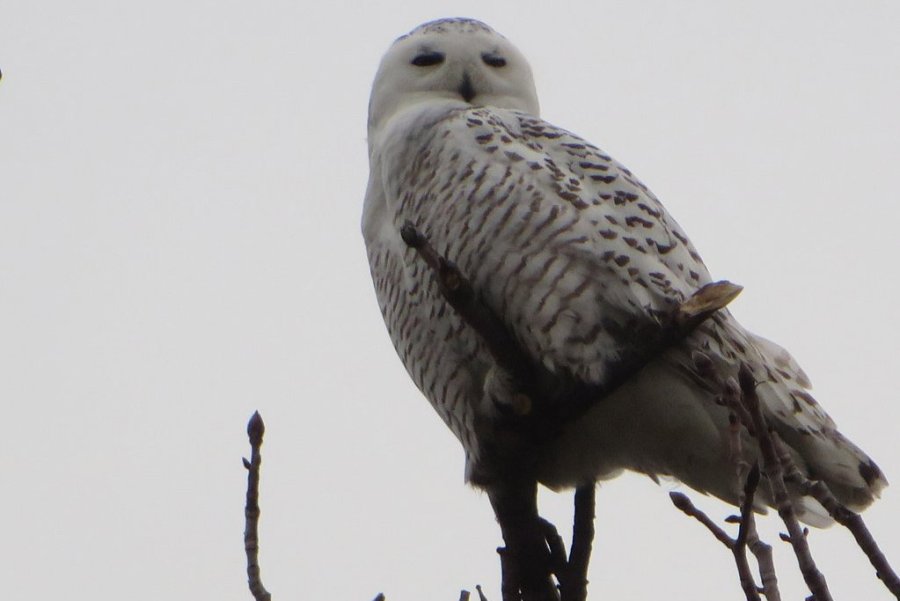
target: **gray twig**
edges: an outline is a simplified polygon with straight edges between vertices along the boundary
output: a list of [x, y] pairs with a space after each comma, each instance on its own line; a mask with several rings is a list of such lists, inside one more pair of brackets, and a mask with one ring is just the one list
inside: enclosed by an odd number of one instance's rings
[[742, 588], [748, 601], [760, 601], [758, 593], [745, 554], [738, 550], [738, 543], [700, 509], [696, 507], [688, 497], [682, 493], [674, 491], [670, 493], [670, 498], [675, 506], [684, 513], [702, 523], [714, 536], [718, 540], [730, 550], [734, 556]]
[[757, 561], [763, 592], [768, 601], [781, 601], [774, 561], [772, 547], [760, 539], [756, 530], [755, 519], [752, 519], [748, 526], [747, 544]]
[[247, 563], [248, 584], [251, 593], [256, 601], [271, 601], [271, 595], [265, 588], [262, 583], [258, 558], [259, 547], [258, 526], [260, 515], [260, 510], [258, 502], [259, 490], [259, 474], [261, 462], [261, 455], [260, 448], [262, 444], [265, 428], [263, 421], [258, 412], [254, 412], [248, 423], [247, 431], [251, 447], [251, 460], [243, 459], [243, 465], [248, 471], [248, 480], [245, 509], [245, 527], [244, 538]]
[[743, 490], [738, 534], [731, 548], [738, 570], [740, 582], [748, 601], [759, 601], [759, 596], [756, 583], [752, 575], [746, 552], [749, 534], [754, 527], [753, 502], [756, 489], [759, 482], [760, 474], [758, 465], [754, 465], [748, 475]]
[[762, 412], [756, 389], [756, 383], [750, 370], [746, 365], [742, 365], [739, 374], [742, 403], [753, 421], [754, 429], [763, 460], [762, 467], [771, 488], [776, 508], [788, 531], [787, 541], [791, 543], [804, 579], [816, 601], [831, 601], [832, 598], [824, 576], [818, 569], [810, 551], [805, 531], [800, 525], [792, 506], [784, 480], [784, 474], [769, 427]]
[[866, 555], [876, 571], [876, 575], [896, 598], [900, 600], [900, 579], [877, 544], [861, 516], [840, 503], [823, 481], [811, 481], [799, 470], [779, 437], [773, 432], [773, 442], [780, 462], [785, 472], [785, 480], [795, 484], [801, 493], [815, 498], [828, 512], [831, 517], [850, 531], [860, 548]]
[[595, 532], [594, 528], [596, 483], [592, 482], [576, 488], [574, 505], [573, 534], [571, 548], [563, 577], [560, 580], [561, 601], [586, 601], [588, 580], [587, 575]]

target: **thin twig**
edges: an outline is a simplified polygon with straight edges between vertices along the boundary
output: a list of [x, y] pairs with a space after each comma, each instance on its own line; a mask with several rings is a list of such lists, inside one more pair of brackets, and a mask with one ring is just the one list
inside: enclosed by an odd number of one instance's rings
[[564, 543], [555, 525], [543, 518], [538, 518], [543, 530], [544, 536], [550, 555], [550, 564], [552, 572], [560, 581], [561, 575], [565, 575], [568, 565], [568, 559]]
[[574, 503], [573, 535], [571, 547], [564, 577], [560, 581], [561, 601], [586, 601], [588, 580], [587, 575], [594, 537], [595, 499], [596, 486], [595, 482], [591, 482], [576, 489]]
[[271, 601], [271, 595], [265, 588], [262, 583], [258, 558], [259, 547], [258, 526], [260, 515], [260, 510], [258, 502], [259, 490], [259, 474], [261, 462], [261, 455], [260, 448], [262, 444], [265, 428], [263, 421], [258, 412], [254, 412], [248, 423], [247, 431], [251, 447], [251, 460], [243, 459], [243, 465], [248, 471], [248, 480], [245, 509], [245, 526], [244, 539], [247, 558], [247, 565], [248, 583], [250, 591], [256, 601]]
[[795, 484], [801, 493], [814, 498], [826, 509], [831, 517], [850, 531], [860, 548], [866, 555], [876, 571], [876, 575], [896, 598], [900, 599], [900, 579], [877, 544], [861, 516], [840, 503], [823, 481], [811, 481], [799, 470], [779, 437], [773, 433], [773, 441], [781, 464], [785, 472], [785, 480]]
[[537, 483], [532, 480], [506, 482], [489, 488], [487, 492], [507, 547], [501, 551], [501, 564], [503, 572], [503, 588], [504, 601], [516, 600], [529, 601], [558, 601], [559, 597], [552, 578], [551, 560], [546, 538], [546, 527], [537, 512]]
[[687, 515], [696, 519], [702, 523], [714, 536], [718, 540], [730, 549], [733, 545], [734, 541], [728, 534], [703, 512], [693, 505], [692, 501], [685, 494], [675, 491], [669, 493], [670, 499], [677, 508]]
[[745, 485], [740, 517], [738, 520], [740, 524], [737, 538], [733, 539], [719, 526], [701, 510], [696, 507], [686, 495], [678, 492], [671, 492], [670, 497], [674, 505], [687, 515], [698, 520], [724, 545], [732, 552], [738, 572], [739, 580], [747, 601], [760, 601], [759, 593], [748, 562], [745, 549], [752, 532], [755, 536], [755, 527], [752, 513], [753, 499], [759, 479], [759, 470], [755, 468], [751, 470]]
[[462, 319], [480, 335], [497, 365], [507, 373], [516, 381], [524, 384], [531, 381], [533, 374], [530, 366], [532, 362], [525, 352], [515, 340], [502, 320], [481, 301], [469, 281], [459, 270], [454, 263], [438, 254], [424, 235], [417, 230], [410, 221], [401, 228], [401, 237], [408, 246], [414, 249], [435, 274], [440, 292], [445, 299]]
[[754, 465], [748, 475], [743, 490], [739, 528], [738, 534], [732, 546], [732, 552], [734, 556], [742, 588], [748, 601], [760, 601], [757, 586], [752, 574], [746, 553], [748, 536], [753, 527], [754, 519], [752, 511], [755, 492], [759, 482], [760, 474], [758, 465]]
[[500, 558], [501, 568], [501, 595], [502, 601], [521, 601], [517, 563], [507, 548], [503, 547], [498, 547], [497, 552]]
[[481, 585], [476, 585], [476, 590], [479, 596], [479, 601], [488, 601], [482, 590], [482, 589]]
[[810, 551], [806, 535], [797, 518], [792, 506], [784, 480], [784, 475], [769, 428], [764, 417], [756, 391], [756, 383], [750, 370], [746, 365], [742, 364], [739, 374], [742, 401], [753, 421], [755, 433], [763, 460], [763, 470], [772, 489], [772, 495], [779, 514], [788, 530], [787, 540], [793, 547], [803, 577], [816, 601], [831, 601], [832, 598], [823, 574], [818, 569]]
[[755, 519], [751, 519], [748, 528], [747, 543], [749, 548], [756, 558], [762, 586], [763, 593], [768, 601], [781, 601], [773, 555], [771, 546], [764, 542], [759, 538], [755, 523]]
[[[722, 399], [725, 405], [731, 410], [729, 414], [729, 429], [730, 451], [736, 471], [736, 482], [741, 492], [739, 502], [741, 509], [739, 540], [743, 540], [746, 547], [750, 549], [757, 561], [763, 593], [769, 601], [781, 601], [771, 546], [762, 541], [759, 537], [756, 526], [755, 516], [752, 510], [753, 502], [760, 475], [758, 463], [753, 465], [752, 472], [744, 457], [741, 435], [742, 425], [752, 432], [752, 421], [740, 401], [740, 391], [737, 382], [730, 378], [724, 383]], [[711, 379], [718, 383], [718, 378], [712, 375]]]
[[461, 590], [460, 594], [459, 601], [469, 601], [470, 597], [470, 592], [466, 590]]

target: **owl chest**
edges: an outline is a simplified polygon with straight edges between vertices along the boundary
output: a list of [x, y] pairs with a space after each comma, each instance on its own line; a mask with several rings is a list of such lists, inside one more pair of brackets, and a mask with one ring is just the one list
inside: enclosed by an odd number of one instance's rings
[[408, 254], [387, 246], [373, 246], [369, 251], [377, 299], [392, 342], [402, 362], [416, 385], [455, 434], [470, 450], [476, 447], [473, 424], [477, 410], [482, 400], [485, 376], [490, 359], [475, 333], [463, 323], [443, 299], [429, 270], [412, 252]]

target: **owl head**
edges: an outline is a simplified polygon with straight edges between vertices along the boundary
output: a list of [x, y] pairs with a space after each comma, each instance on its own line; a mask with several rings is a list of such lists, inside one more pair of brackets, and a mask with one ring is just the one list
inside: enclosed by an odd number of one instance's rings
[[485, 106], [519, 110], [538, 116], [539, 108], [531, 68], [522, 54], [508, 40], [480, 21], [462, 18], [450, 18], [425, 23], [395, 41], [383, 58], [375, 78], [369, 106], [369, 132], [373, 132], [400, 111], [421, 103], [456, 103], [460, 106]]

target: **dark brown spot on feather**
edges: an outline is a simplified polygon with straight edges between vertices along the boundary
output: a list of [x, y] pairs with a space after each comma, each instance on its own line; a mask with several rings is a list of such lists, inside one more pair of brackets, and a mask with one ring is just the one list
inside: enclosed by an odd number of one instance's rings
[[590, 179], [594, 181], [600, 181], [604, 183], [609, 184], [616, 180], [617, 176], [613, 175], [605, 175], [591, 174]]
[[813, 397], [808, 393], [800, 390], [796, 390], [793, 394], [797, 396], [807, 404], [813, 407], [817, 406], [817, 403]]
[[650, 238], [647, 238], [646, 240], [648, 244], [656, 246], [657, 251], [660, 255], [664, 255], [668, 253], [673, 250], [677, 245], [674, 243], [670, 245], [662, 245]]
[[871, 459], [866, 463], [860, 462], [858, 469], [860, 474], [869, 486], [873, 486], [875, 482], [883, 477], [880, 469]]
[[627, 216], [625, 222], [630, 227], [634, 227], [638, 225], [648, 229], [653, 227], [653, 222], [649, 221], [638, 216]]
[[659, 211], [652, 208], [644, 203], [638, 203], [637, 207], [651, 216], [657, 219], [662, 215]]

